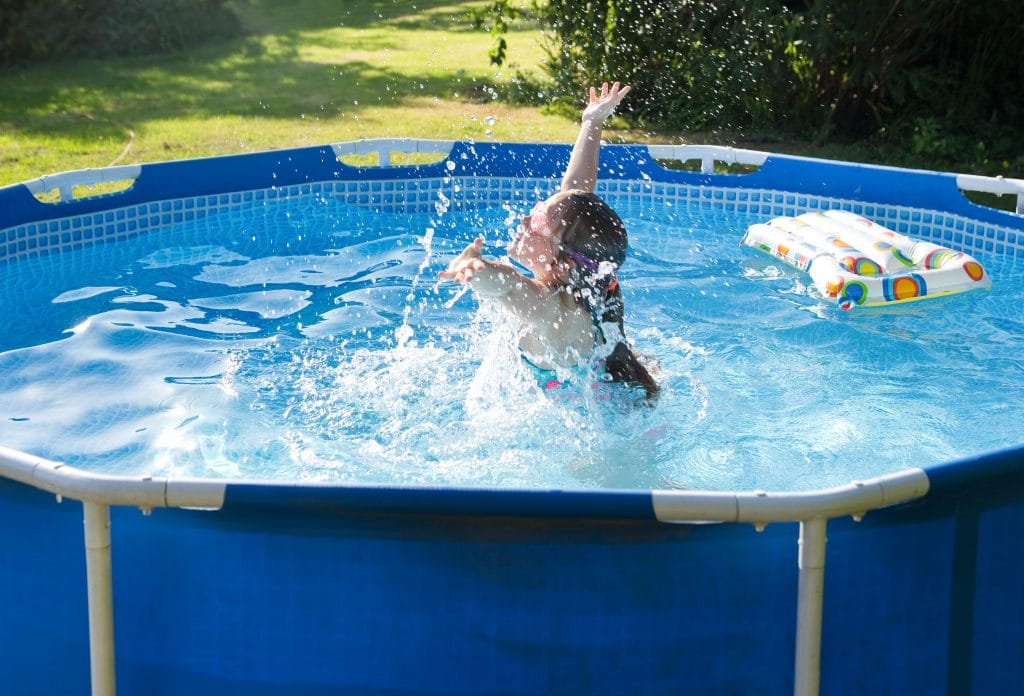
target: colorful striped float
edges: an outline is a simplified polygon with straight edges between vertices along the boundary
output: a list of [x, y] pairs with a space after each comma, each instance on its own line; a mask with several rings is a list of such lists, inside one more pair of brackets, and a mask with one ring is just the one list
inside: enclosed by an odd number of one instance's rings
[[845, 311], [858, 306], [878, 306], [929, 298], [979, 289], [990, 289], [991, 281], [981, 264], [968, 254], [928, 242], [914, 240], [850, 212], [832, 210], [802, 214], [796, 217], [776, 217], [768, 222], [751, 225], [740, 243], [768, 254], [810, 275], [819, 291]]

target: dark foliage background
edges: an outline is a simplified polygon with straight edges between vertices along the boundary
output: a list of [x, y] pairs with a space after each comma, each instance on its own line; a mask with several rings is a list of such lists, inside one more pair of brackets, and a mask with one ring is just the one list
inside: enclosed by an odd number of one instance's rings
[[226, 7], [227, 0], [0, 0], [0, 65], [11, 65], [49, 59], [88, 56], [134, 55], [179, 49], [200, 43], [215, 37], [236, 35], [242, 29], [238, 17]]
[[[551, 94], [581, 94], [588, 85], [615, 78], [636, 88], [623, 106], [624, 112], [637, 125], [682, 130], [720, 130], [784, 133], [816, 142], [870, 140], [901, 143], [918, 156], [937, 162], [976, 162], [985, 169], [1016, 168], [1024, 162], [1024, 4], [1018, 0], [991, 0], [982, 4], [959, 0], [715, 0], [545, 0], [534, 4], [531, 13], [550, 33], [546, 70], [553, 81]], [[521, 13], [506, 0], [496, 0], [479, 20], [496, 27]]]

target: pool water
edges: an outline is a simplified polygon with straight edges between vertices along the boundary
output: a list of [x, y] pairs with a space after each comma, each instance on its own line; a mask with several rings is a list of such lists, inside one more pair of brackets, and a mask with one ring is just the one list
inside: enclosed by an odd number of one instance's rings
[[818, 298], [806, 277], [738, 244], [745, 228], [760, 219], [681, 205], [648, 211], [627, 200], [611, 199], [631, 230], [631, 253], [621, 275], [626, 300], [627, 334], [655, 362], [664, 393], [654, 407], [644, 407], [633, 389], [578, 379], [565, 389], [544, 393], [531, 381], [514, 348], [517, 326], [502, 311], [435, 279], [440, 268], [478, 233], [484, 233], [492, 254], [500, 255], [519, 210], [438, 211], [421, 215], [378, 213], [325, 198], [304, 197], [157, 230], [131, 241], [3, 264], [0, 273], [0, 444], [103, 473], [371, 483], [550, 488], [661, 488], [803, 490], [833, 485], [1012, 445], [1024, 440], [1019, 414], [1024, 410], [1024, 280], [1010, 257], [979, 257], [993, 278], [993, 291], [845, 313]]

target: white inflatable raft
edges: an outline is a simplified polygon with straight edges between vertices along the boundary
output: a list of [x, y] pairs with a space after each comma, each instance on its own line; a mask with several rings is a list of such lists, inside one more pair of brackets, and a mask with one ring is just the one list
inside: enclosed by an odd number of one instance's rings
[[966, 254], [928, 242], [914, 240], [850, 212], [833, 211], [805, 213], [795, 218], [777, 217], [768, 222], [751, 225], [740, 243], [766, 253], [810, 275], [818, 290], [845, 311], [857, 306], [880, 306], [992, 287], [990, 277], [974, 258]]

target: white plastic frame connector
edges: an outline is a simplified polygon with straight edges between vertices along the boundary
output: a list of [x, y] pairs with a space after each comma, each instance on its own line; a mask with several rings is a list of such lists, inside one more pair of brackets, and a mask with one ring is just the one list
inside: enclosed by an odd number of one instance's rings
[[93, 168], [69, 171], [55, 174], [42, 176], [24, 183], [31, 193], [36, 196], [58, 189], [61, 202], [67, 202], [74, 199], [73, 190], [75, 186], [87, 186], [118, 181], [135, 180], [140, 176], [142, 167], [138, 164], [100, 168]]
[[337, 157], [356, 155], [377, 154], [379, 159], [379, 166], [384, 167], [391, 166], [391, 154], [396, 152], [404, 154], [433, 154], [448, 157], [456, 141], [443, 140], [401, 138], [368, 139], [332, 144], [331, 146]]
[[1024, 180], [1019, 179], [1005, 178], [1001, 176], [990, 177], [975, 175], [959, 174], [956, 179], [958, 187], [963, 191], [990, 193], [1000, 195], [1016, 195], [1016, 214], [1024, 216]]
[[741, 164], [760, 167], [770, 155], [766, 152], [721, 146], [709, 145], [648, 145], [648, 151], [651, 157], [657, 159], [686, 161], [697, 159], [701, 160], [701, 174], [714, 174], [714, 162], [719, 161], [728, 164]]

